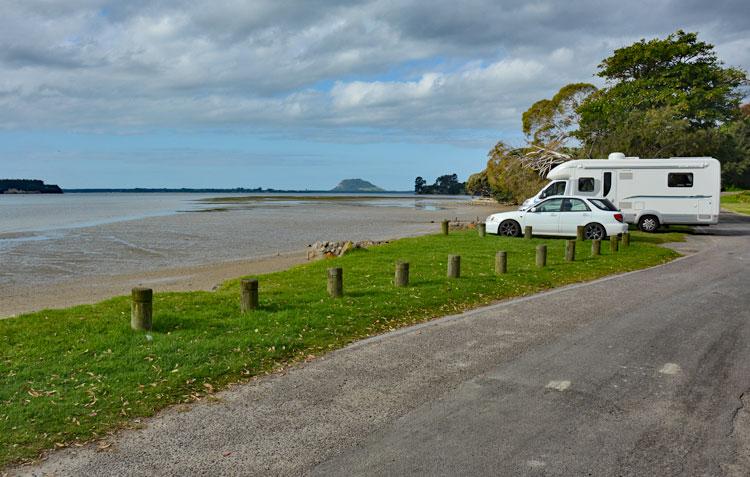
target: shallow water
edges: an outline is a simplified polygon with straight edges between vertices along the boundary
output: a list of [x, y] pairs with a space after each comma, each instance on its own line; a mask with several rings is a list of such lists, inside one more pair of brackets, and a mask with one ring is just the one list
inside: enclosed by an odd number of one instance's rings
[[73, 278], [117, 274], [265, 256], [299, 249], [318, 240], [349, 240], [382, 239], [423, 232], [433, 227], [429, 221], [453, 216], [453, 209], [467, 205], [467, 197], [424, 197], [363, 194], [351, 199], [322, 200], [303, 195], [293, 197], [264, 195], [250, 201], [212, 202], [205, 199], [248, 195], [216, 194], [127, 193], [71, 194], [60, 195], [0, 195], [0, 295], [12, 293], [13, 286], [47, 283]]

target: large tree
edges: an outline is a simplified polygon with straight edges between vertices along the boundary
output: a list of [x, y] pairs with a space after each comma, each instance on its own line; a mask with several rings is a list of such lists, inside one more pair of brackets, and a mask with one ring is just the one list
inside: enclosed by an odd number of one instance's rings
[[[737, 68], [725, 67], [715, 54], [713, 45], [698, 40], [697, 34], [679, 31], [663, 39], [643, 40], [617, 50], [599, 65], [599, 76], [606, 79], [608, 86], [589, 96], [578, 109], [580, 116], [580, 127], [576, 135], [584, 143], [587, 155], [602, 156], [613, 150], [622, 150], [630, 155], [649, 156], [654, 149], [652, 141], [664, 134], [673, 136], [670, 140], [656, 148], [663, 156], [678, 155], [687, 149], [694, 155], [710, 153], [715, 145], [712, 141], [702, 142], [695, 139], [714, 134], [705, 132], [737, 119], [738, 107], [743, 94], [740, 87], [746, 83], [746, 74]], [[642, 139], [622, 138], [623, 134], [632, 135], [632, 127], [648, 128]], [[683, 132], [674, 135], [675, 129]]]

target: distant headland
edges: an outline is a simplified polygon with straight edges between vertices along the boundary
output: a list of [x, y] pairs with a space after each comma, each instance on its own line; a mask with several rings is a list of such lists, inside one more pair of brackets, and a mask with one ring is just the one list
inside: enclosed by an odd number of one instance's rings
[[343, 179], [337, 186], [330, 190], [332, 192], [383, 192], [385, 190], [369, 182], [362, 179]]
[[63, 190], [59, 186], [52, 184], [46, 184], [41, 180], [19, 179], [0, 179], [0, 194], [62, 194]]

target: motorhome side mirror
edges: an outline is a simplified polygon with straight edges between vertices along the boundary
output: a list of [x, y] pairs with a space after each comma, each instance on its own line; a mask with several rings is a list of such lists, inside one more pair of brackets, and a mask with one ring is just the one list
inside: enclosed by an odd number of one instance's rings
[[532, 207], [528, 210], [533, 213], [537, 212], [537, 207]]

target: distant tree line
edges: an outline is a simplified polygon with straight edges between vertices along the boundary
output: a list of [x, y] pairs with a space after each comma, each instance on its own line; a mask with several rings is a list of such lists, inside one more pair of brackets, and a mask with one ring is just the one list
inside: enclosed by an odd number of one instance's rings
[[747, 92], [747, 73], [737, 68], [727, 67], [719, 60], [712, 45], [699, 40], [697, 33], [677, 32], [662, 39], [643, 40], [616, 50], [599, 64], [598, 76], [606, 80], [606, 87], [599, 89], [588, 83], [576, 83], [563, 86], [554, 97], [537, 101], [522, 115], [522, 127], [526, 140], [523, 146], [513, 147], [500, 141], [488, 152], [487, 168], [469, 178], [467, 188], [470, 193], [495, 197], [500, 201], [518, 202], [532, 195], [540, 188], [549, 169], [565, 161], [578, 158], [606, 158], [610, 152], [621, 152], [629, 156], [660, 158], [676, 156], [713, 156], [722, 162], [722, 183], [724, 187], [750, 188], [750, 105], [741, 103]]
[[52, 184], [45, 184], [42, 180], [22, 179], [0, 179], [0, 194], [11, 193], [33, 193], [56, 194], [63, 193], [59, 186]]
[[415, 179], [415, 185], [414, 190], [416, 194], [429, 194], [452, 195], [459, 195], [466, 194], [466, 184], [458, 180], [457, 174], [446, 174], [438, 177], [432, 185], [428, 185], [425, 179], [420, 176]]

